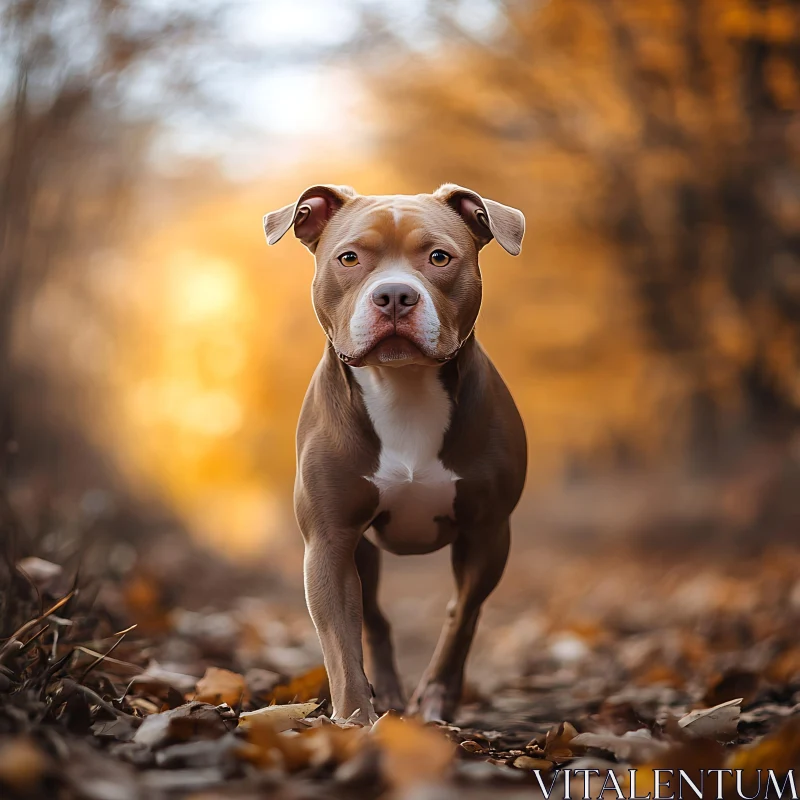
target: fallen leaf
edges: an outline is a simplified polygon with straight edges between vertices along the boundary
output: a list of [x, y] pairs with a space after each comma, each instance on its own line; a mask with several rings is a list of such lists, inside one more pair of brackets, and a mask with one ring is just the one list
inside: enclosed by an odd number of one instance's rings
[[[383, 781], [380, 771], [380, 753], [375, 746], [367, 746], [358, 749], [353, 757], [340, 764], [334, 773], [334, 781], [348, 791], [347, 797], [360, 796], [375, 796], [375, 788], [383, 786]], [[361, 728], [359, 732], [364, 733], [366, 729]]]
[[328, 695], [328, 679], [325, 667], [320, 665], [286, 683], [275, 686], [266, 696], [267, 701], [272, 703], [281, 704], [304, 702], [314, 699], [322, 699]]
[[268, 701], [269, 696], [280, 682], [281, 678], [279, 673], [268, 670], [257, 668], [250, 668], [245, 674], [245, 683], [252, 697], [256, 697], [263, 698]]
[[633, 763], [644, 763], [650, 760], [659, 753], [669, 748], [669, 744], [663, 741], [655, 740], [647, 728], [628, 732], [620, 736], [609, 733], [580, 733], [571, 740], [571, 745], [576, 746], [590, 747], [610, 752], [620, 760]]
[[220, 713], [213, 705], [193, 701], [175, 709], [146, 717], [133, 738], [134, 742], [156, 748], [179, 741], [187, 741], [193, 738], [214, 739], [223, 736], [228, 729]]
[[143, 697], [136, 697], [128, 700], [128, 705], [133, 709], [141, 712], [145, 715], [149, 715], [159, 713], [162, 709], [159, 705]]
[[436, 782], [442, 779], [453, 761], [454, 748], [451, 742], [435, 728], [426, 726], [415, 720], [405, 720], [390, 714], [384, 714], [372, 727], [370, 738], [374, 740], [380, 749], [382, 771], [389, 785], [398, 789], [404, 789], [415, 784]]
[[276, 732], [299, 728], [297, 722], [306, 718], [318, 708], [319, 704], [315, 702], [268, 706], [255, 711], [242, 713], [239, 718], [239, 729], [248, 730], [257, 726], [267, 726]]
[[301, 735], [290, 735], [292, 731], [279, 731], [265, 721], [244, 727], [246, 741], [240, 745], [237, 751], [240, 758], [260, 768], [281, 767], [290, 773], [309, 765], [311, 758], [311, 750]]
[[140, 632], [151, 634], [162, 634], [168, 632], [171, 626], [168, 605], [163, 597], [164, 593], [163, 588], [154, 581], [151, 577], [135, 573], [123, 587], [123, 594], [126, 606], [132, 618], [136, 619]]
[[742, 702], [746, 704], [756, 696], [760, 682], [760, 676], [755, 672], [737, 669], [733, 669], [724, 673], [712, 682], [704, 698], [704, 702], [710, 707], [726, 703], [736, 698], [742, 698]]
[[554, 764], [548, 760], [533, 758], [529, 756], [524, 755], [516, 757], [512, 762], [512, 765], [516, 768], [526, 770], [535, 770], [548, 771], [554, 769]]
[[741, 709], [742, 698], [737, 698], [710, 708], [694, 710], [677, 721], [678, 725], [688, 734], [696, 738], [711, 738], [723, 741], [728, 741], [736, 737]]
[[196, 686], [198, 681], [196, 677], [164, 668], [157, 661], [151, 661], [145, 670], [131, 680], [131, 685], [141, 690], [149, 690], [157, 693], [165, 687], [173, 689], [183, 695], [193, 690]]
[[232, 732], [223, 737], [214, 740], [204, 739], [171, 745], [157, 752], [155, 758], [157, 766], [171, 769], [182, 769], [206, 767], [216, 767], [229, 768], [235, 759], [235, 754], [239, 744]]
[[549, 729], [544, 737], [537, 737], [526, 746], [544, 754], [550, 758], [557, 761], [569, 759], [574, 755], [570, 743], [578, 734], [577, 730], [568, 722], [563, 722]]
[[95, 736], [107, 738], [120, 742], [131, 742], [135, 734], [139, 728], [135, 724], [137, 719], [129, 717], [120, 717], [113, 720], [98, 720], [93, 723], [92, 730]]
[[370, 731], [366, 728], [360, 727], [343, 728], [335, 724], [331, 724], [311, 729], [303, 734], [303, 739], [309, 751], [309, 762], [311, 766], [321, 766], [325, 764], [342, 764], [355, 756], [363, 739]]
[[194, 699], [198, 701], [218, 705], [225, 703], [231, 706], [239, 706], [248, 699], [249, 695], [242, 675], [228, 670], [215, 667], [208, 667], [203, 677], [197, 682]]
[[49, 759], [36, 743], [27, 738], [21, 737], [0, 742], [0, 786], [5, 786], [21, 794], [32, 792], [39, 784], [49, 768]]

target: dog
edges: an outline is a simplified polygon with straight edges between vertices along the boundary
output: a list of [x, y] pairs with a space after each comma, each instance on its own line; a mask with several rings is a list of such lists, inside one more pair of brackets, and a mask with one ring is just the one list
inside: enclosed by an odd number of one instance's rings
[[[494, 238], [511, 255], [519, 254], [526, 224], [522, 212], [450, 183], [430, 194], [363, 196], [348, 186], [318, 185], [306, 189], [295, 202], [263, 217], [267, 243], [273, 246], [291, 229], [316, 258], [312, 290], [313, 308], [329, 341], [304, 398], [297, 431], [297, 469], [294, 498], [296, 516], [305, 542], [304, 579], [306, 601], [321, 643], [335, 717], [371, 725], [378, 710], [394, 709], [436, 720], [452, 720], [462, 693], [465, 665], [482, 605], [502, 577], [510, 546], [509, 518], [523, 490], [527, 465], [526, 433], [512, 395], [473, 333], [483, 296], [478, 252]], [[446, 621], [431, 663], [407, 705], [398, 675], [389, 624], [377, 601], [381, 548], [396, 554], [425, 554], [450, 545], [456, 593], [447, 608]], [[372, 686], [364, 673], [362, 628], [370, 656]]]

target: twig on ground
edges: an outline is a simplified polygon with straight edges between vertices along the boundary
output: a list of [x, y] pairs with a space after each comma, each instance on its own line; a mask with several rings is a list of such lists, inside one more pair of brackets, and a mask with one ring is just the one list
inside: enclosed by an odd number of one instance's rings
[[83, 682], [91, 671], [93, 669], [110, 655], [119, 645], [124, 639], [126, 634], [136, 628], [136, 623], [128, 628], [119, 632], [119, 637], [105, 654], [101, 654], [92, 662], [88, 665], [79, 679], [79, 683]]
[[82, 645], [77, 645], [74, 649], [90, 656], [103, 659], [109, 663], [115, 664], [121, 666], [127, 667], [135, 671], [140, 673], [145, 671], [145, 668], [131, 662], [109, 657], [110, 649], [105, 655]]
[[24, 624], [11, 635], [4, 646], [0, 650], [0, 665], [11, 652], [20, 650], [24, 645], [19, 641], [21, 636], [41, 622], [53, 613], [65, 605], [75, 594], [76, 589], [73, 589], [44, 613]]
[[62, 684], [67, 691], [76, 690], [82, 693], [95, 704], [102, 708], [111, 714], [119, 718], [125, 719], [137, 726], [142, 723], [142, 719], [116, 708], [91, 689], [70, 679], [65, 679]]

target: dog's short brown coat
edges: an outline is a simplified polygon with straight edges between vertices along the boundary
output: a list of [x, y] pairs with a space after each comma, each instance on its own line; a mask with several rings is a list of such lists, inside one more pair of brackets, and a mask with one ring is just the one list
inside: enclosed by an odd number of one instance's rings
[[[264, 217], [268, 243], [276, 243], [291, 227], [317, 258], [312, 294], [315, 311], [329, 341], [303, 403], [297, 434], [296, 514], [306, 542], [305, 581], [308, 606], [320, 638], [331, 687], [335, 717], [374, 720], [372, 695], [363, 667], [361, 636], [363, 627], [371, 656], [371, 673], [378, 707], [419, 711], [427, 718], [451, 718], [461, 695], [465, 662], [482, 605], [501, 577], [509, 548], [509, 516], [521, 496], [526, 470], [526, 445], [523, 424], [509, 391], [473, 333], [482, 297], [478, 252], [493, 237], [511, 254], [519, 253], [525, 226], [521, 212], [448, 184], [431, 195], [362, 197], [348, 187], [314, 186], [302, 193], [297, 202]], [[394, 658], [388, 623], [377, 603], [380, 545], [397, 552], [427, 552], [450, 543], [456, 589], [434, 657], [407, 707]], [[420, 302], [402, 317], [374, 308], [368, 290], [382, 279], [407, 280]], [[425, 512], [425, 502], [438, 509], [424, 536], [405, 521]], [[435, 416], [443, 424], [430, 428], [435, 453], [426, 453], [427, 419]], [[442, 250], [451, 258], [445, 267], [433, 266], [430, 253]], [[356, 267], [342, 266], [344, 252], [357, 256]], [[419, 411], [417, 428], [402, 427]], [[446, 514], [435, 504], [447, 504]]]

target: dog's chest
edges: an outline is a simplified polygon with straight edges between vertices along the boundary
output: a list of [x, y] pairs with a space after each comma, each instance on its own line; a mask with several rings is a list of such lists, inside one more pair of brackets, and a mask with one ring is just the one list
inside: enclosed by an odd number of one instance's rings
[[377, 543], [389, 551], [403, 554], [427, 552], [446, 544], [446, 533], [452, 525], [453, 509], [458, 475], [444, 467], [439, 456], [452, 411], [450, 398], [439, 380], [437, 370], [429, 367], [405, 367], [401, 368], [365, 368], [354, 370], [370, 418], [381, 445], [378, 469], [367, 477], [380, 491], [379, 513], [375, 527]]

